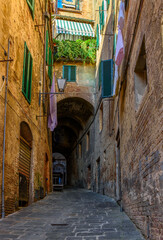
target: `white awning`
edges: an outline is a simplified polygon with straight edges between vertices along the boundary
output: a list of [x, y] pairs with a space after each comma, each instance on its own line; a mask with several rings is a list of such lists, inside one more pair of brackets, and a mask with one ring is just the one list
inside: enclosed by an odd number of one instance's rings
[[57, 33], [61, 33], [75, 35], [83, 36], [94, 37], [94, 32], [92, 27], [91, 24], [82, 23], [78, 22], [69, 21], [56, 19], [55, 22], [56, 20], [56, 31]]

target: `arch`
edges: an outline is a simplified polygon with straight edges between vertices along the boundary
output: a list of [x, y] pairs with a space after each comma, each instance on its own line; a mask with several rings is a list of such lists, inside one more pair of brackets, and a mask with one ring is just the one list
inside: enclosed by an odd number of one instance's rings
[[32, 143], [33, 138], [32, 133], [28, 124], [24, 121], [20, 123], [20, 136], [24, 139], [30, 144]]

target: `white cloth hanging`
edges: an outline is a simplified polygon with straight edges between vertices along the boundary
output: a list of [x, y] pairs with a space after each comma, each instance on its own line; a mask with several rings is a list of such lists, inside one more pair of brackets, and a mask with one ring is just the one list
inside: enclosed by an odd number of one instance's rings
[[118, 31], [117, 43], [116, 48], [115, 59], [115, 63], [119, 66], [121, 63], [123, 59], [124, 55], [124, 45], [122, 33], [120, 29]]
[[122, 31], [124, 27], [124, 22], [125, 8], [125, 3], [121, 1], [120, 6], [119, 12], [118, 23], [119, 29]]

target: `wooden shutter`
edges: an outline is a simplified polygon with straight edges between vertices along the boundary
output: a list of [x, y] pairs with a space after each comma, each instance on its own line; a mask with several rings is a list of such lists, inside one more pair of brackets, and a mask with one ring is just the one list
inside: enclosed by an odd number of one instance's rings
[[76, 80], [76, 66], [70, 66], [70, 81], [71, 81], [75, 82]]
[[52, 63], [53, 65], [52, 60], [52, 51], [50, 47], [49, 48], [49, 55], [48, 66], [49, 64], [48, 69], [48, 75], [51, 81], [52, 81]]
[[116, 47], [117, 35], [115, 32], [114, 37], [114, 43], [113, 52], [114, 50], [113, 55], [115, 55]]
[[32, 85], [32, 74], [33, 64], [33, 60], [31, 55], [29, 52], [29, 70], [28, 85], [28, 99], [30, 103], [31, 101], [31, 91], [32, 87], [31, 89]]
[[33, 60], [31, 55], [27, 47], [26, 42], [25, 43], [24, 50], [24, 54], [23, 71], [23, 76], [22, 87], [22, 91], [24, 95], [29, 103], [31, 102], [31, 94], [32, 78], [32, 72]]
[[68, 74], [69, 70], [68, 72], [69, 66], [63, 66], [63, 78], [67, 80], [65, 81], [69, 81], [69, 76]]
[[104, 0], [102, 2], [102, 30], [104, 26], [104, 18], [105, 14], [104, 7]]
[[32, 16], [33, 20], [34, 18], [34, 11], [35, 1], [33, 0], [27, 0], [28, 5], [30, 9]]
[[20, 140], [20, 145], [19, 162], [19, 173], [23, 174], [27, 179], [28, 181], [30, 177], [30, 171], [31, 155], [31, 148], [29, 144], [22, 138]]
[[111, 59], [112, 60], [101, 61], [102, 75], [102, 96], [103, 98], [107, 97], [111, 97], [112, 96], [113, 82], [113, 60]]
[[99, 6], [99, 18], [100, 30], [102, 30], [102, 6]]
[[99, 88], [100, 90], [102, 79], [102, 72], [101, 63], [100, 61], [99, 68]]
[[107, 0], [107, 9], [108, 9], [110, 4], [110, 0]]
[[97, 23], [96, 30], [96, 46], [98, 50], [99, 47], [99, 25]]

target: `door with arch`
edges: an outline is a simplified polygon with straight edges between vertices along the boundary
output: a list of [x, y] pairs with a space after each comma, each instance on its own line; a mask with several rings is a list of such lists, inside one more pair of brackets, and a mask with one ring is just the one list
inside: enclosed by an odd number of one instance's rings
[[29, 189], [30, 175], [31, 159], [32, 141], [32, 134], [30, 129], [27, 123], [23, 122], [20, 125], [20, 141], [19, 160], [19, 170], [18, 168], [19, 174], [19, 206], [23, 207], [28, 205], [29, 197]]

